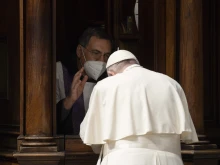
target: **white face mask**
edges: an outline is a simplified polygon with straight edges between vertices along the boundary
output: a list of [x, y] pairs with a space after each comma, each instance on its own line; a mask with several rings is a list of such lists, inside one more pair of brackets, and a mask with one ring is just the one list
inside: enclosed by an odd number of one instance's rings
[[88, 61], [84, 64], [84, 68], [86, 73], [89, 77], [94, 79], [95, 80], [96, 80], [104, 73], [106, 69], [105, 70], [106, 66], [106, 63], [99, 61]]
[[88, 76], [89, 77], [95, 80], [96, 80], [105, 72], [106, 68], [106, 63], [101, 61], [86, 61], [86, 59], [83, 51], [83, 55], [86, 62], [85, 61], [84, 67], [85, 71]]

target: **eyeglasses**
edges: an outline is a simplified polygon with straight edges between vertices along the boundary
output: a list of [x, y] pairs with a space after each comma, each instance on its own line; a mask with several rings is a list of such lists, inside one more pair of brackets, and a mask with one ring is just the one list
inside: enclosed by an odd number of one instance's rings
[[94, 59], [99, 60], [101, 57], [103, 55], [105, 59], [108, 59], [111, 53], [107, 53], [103, 54], [103, 53], [97, 50], [90, 50], [85, 47], [81, 46], [88, 51]]

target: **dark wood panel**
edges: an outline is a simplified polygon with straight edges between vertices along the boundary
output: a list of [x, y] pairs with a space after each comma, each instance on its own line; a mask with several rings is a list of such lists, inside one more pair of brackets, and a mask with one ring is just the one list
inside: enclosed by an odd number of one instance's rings
[[99, 156], [98, 154], [94, 154], [91, 147], [84, 144], [83, 143], [79, 136], [68, 135], [66, 136], [65, 137], [65, 160], [64, 160], [66, 165], [76, 164], [85, 165], [92, 165], [97, 163], [98, 157]]
[[72, 164], [81, 165], [95, 165], [97, 164], [98, 156], [98, 155], [91, 153], [72, 153], [66, 152], [65, 159], [65, 165], [74, 165]]
[[154, 45], [154, 33], [155, 35], [154, 22], [155, 16], [153, 13], [155, 12], [154, 1], [148, 0], [149, 1], [141, 0], [139, 2], [139, 31], [140, 35], [139, 44], [139, 59], [142, 63], [140, 64], [142, 65], [146, 68], [153, 70], [154, 70], [154, 50], [155, 52]]
[[17, 160], [14, 158], [12, 154], [16, 151], [17, 145], [17, 138], [19, 135], [19, 125], [0, 125], [0, 163], [1, 165], [4, 164], [12, 165], [13, 163], [16, 164], [17, 164]]
[[217, 104], [215, 99], [216, 95], [216, 79], [215, 75], [216, 73], [215, 69], [217, 65], [215, 46], [216, 39], [215, 34], [216, 29], [215, 24], [215, 5], [214, 1], [203, 0], [203, 4], [204, 2], [203, 9], [203, 42], [204, 48], [203, 46], [204, 62], [204, 112], [204, 118], [206, 122], [206, 123], [210, 123], [214, 124], [215, 120], [216, 104]]
[[8, 74], [8, 78], [7, 82], [8, 88], [7, 100], [1, 100], [0, 103], [0, 124], [18, 125], [19, 123], [20, 105], [20, 99], [19, 101], [20, 95], [20, 68], [19, 47], [19, 1], [8, 0], [4, 0], [0, 2], [0, 35], [3, 34], [7, 39], [7, 55], [8, 65], [3, 71], [3, 72]]
[[202, 73], [203, 67], [203, 54], [202, 23], [202, 0], [191, 1], [189, 0], [181, 0], [180, 3], [180, 44], [179, 73], [180, 83], [186, 95], [191, 116], [198, 134], [204, 134], [204, 128], [203, 101], [204, 100], [203, 95], [204, 94], [203, 90], [203, 71]]
[[139, 46], [139, 56], [141, 62], [142, 60], [144, 68], [145, 67], [162, 73], [166, 73], [166, 1], [164, 0], [149, 1], [140, 0], [139, 3], [139, 31], [140, 35]]
[[111, 35], [112, 37], [113, 35], [113, 0], [105, 0], [105, 8], [104, 6], [105, 12], [105, 18], [104, 23], [105, 21], [105, 26], [107, 33]]
[[160, 72], [165, 74], [166, 72], [166, 0], [155, 0], [154, 5], [154, 16], [155, 14], [154, 23], [154, 59], [155, 57], [154, 69], [155, 71]]
[[3, 165], [19, 165], [16, 159], [14, 159], [11, 152], [0, 152], [0, 164]]
[[220, 116], [219, 101], [219, 73], [220, 75], [219, 68], [219, 58], [220, 54], [219, 52], [220, 38], [219, 21], [220, 17], [219, 10], [220, 6], [219, 5], [219, 1], [212, 1], [204, 0], [203, 10], [204, 12], [203, 34], [204, 38], [204, 45], [205, 45], [203, 49], [204, 53], [204, 83], [205, 83], [204, 87], [205, 96], [204, 94], [205, 99], [204, 106], [205, 110], [204, 111], [204, 117], [206, 125], [213, 126], [219, 126], [219, 120], [220, 122], [219, 114]]
[[[67, 58], [76, 52], [76, 47], [78, 43], [78, 39], [79, 37], [85, 29], [89, 26], [97, 26], [104, 25], [104, 27], [106, 22], [108, 21], [104, 19], [107, 18], [106, 13], [107, 13], [111, 12], [109, 10], [105, 10], [106, 8], [106, 4], [105, 4], [107, 0], [76, 0], [68, 1], [58, 0], [56, 1], [57, 5], [56, 12], [57, 22], [56, 20], [57, 31], [56, 36], [57, 34], [57, 61], [64, 59], [62, 58]], [[108, 22], [108, 26], [109, 24], [111, 22]]]
[[16, 150], [17, 146], [17, 137], [18, 137], [20, 133], [19, 132], [19, 125], [0, 125], [0, 151], [6, 151], [10, 150], [12, 152]]
[[68, 135], [66, 136], [65, 137], [65, 151], [72, 152], [88, 152], [93, 153], [92, 149], [91, 147], [84, 144], [83, 143], [79, 136]]
[[219, 66], [220, 58], [220, 22], [219, 24], [220, 16], [220, 2], [217, 0], [211, 1], [207, 0], [203, 0], [203, 35], [204, 39], [203, 42], [204, 48], [203, 46], [204, 58], [204, 113], [205, 133], [211, 142], [217, 144], [220, 148], [220, 133], [219, 135], [220, 129], [220, 98], [219, 94], [220, 90], [220, 64]]
[[1, 74], [0, 81], [0, 99], [8, 99], [8, 48], [7, 37], [5, 36], [0, 35], [0, 55], [1, 53], [0, 60], [0, 76]]
[[166, 74], [171, 77], [175, 79], [176, 79], [177, 75], [176, 77], [177, 70], [176, 72], [177, 61], [176, 63], [177, 58], [176, 47], [177, 43], [176, 37], [177, 29], [176, 25], [177, 15], [176, 9], [177, 7], [176, 0], [166, 0]]
[[52, 122], [53, 94], [55, 94], [52, 87], [53, 82], [52, 70], [53, 66], [52, 41], [52, 4], [50, 0], [44, 1], [37, 0], [35, 1], [26, 1], [24, 11], [25, 9], [25, 135], [52, 135]]
[[217, 92], [217, 104], [218, 102], [217, 109], [218, 109], [217, 118], [218, 118], [217, 121], [218, 126], [220, 127], [220, 94], [219, 96], [220, 90], [220, 20], [219, 22], [220, 18], [220, 1], [216, 0], [216, 18], [215, 16], [216, 20], [216, 30], [217, 28], [216, 35], [217, 39], [216, 40], [216, 49], [217, 47], [216, 54], [218, 63], [217, 68], [218, 66], [217, 71], [217, 85], [218, 83]]

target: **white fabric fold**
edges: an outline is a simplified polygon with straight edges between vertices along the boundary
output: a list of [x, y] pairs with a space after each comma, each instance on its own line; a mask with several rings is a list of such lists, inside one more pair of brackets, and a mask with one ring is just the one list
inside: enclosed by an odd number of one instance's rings
[[112, 152], [106, 156], [104, 158], [101, 163], [101, 165], [183, 165], [183, 163], [180, 157], [175, 154], [169, 152], [154, 150], [150, 149], [138, 148], [130, 148], [126, 149], [120, 149], [113, 152]]
[[118, 140], [133, 135], [142, 135], [150, 133], [179, 134], [182, 141], [194, 142], [198, 141], [197, 135], [189, 112], [185, 94], [181, 87], [176, 81], [165, 75], [145, 69], [140, 66], [135, 64], [127, 68], [124, 72], [111, 77], [109, 77], [99, 82], [94, 88], [90, 100], [89, 109], [80, 127], [80, 136], [85, 144], [89, 145], [94, 144], [104, 144], [109, 140]]

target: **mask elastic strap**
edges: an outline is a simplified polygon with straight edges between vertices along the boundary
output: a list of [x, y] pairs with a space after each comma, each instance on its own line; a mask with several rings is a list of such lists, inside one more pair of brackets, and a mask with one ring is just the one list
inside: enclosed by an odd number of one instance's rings
[[[83, 50], [81, 49], [85, 62], [87, 61], [84, 54]], [[80, 61], [82, 68], [83, 66], [81, 60]]]
[[85, 57], [84, 52], [82, 49], [83, 48], [85, 47], [81, 45], [80, 44], [81, 48], [81, 50], [84, 57], [84, 60], [87, 61]]

